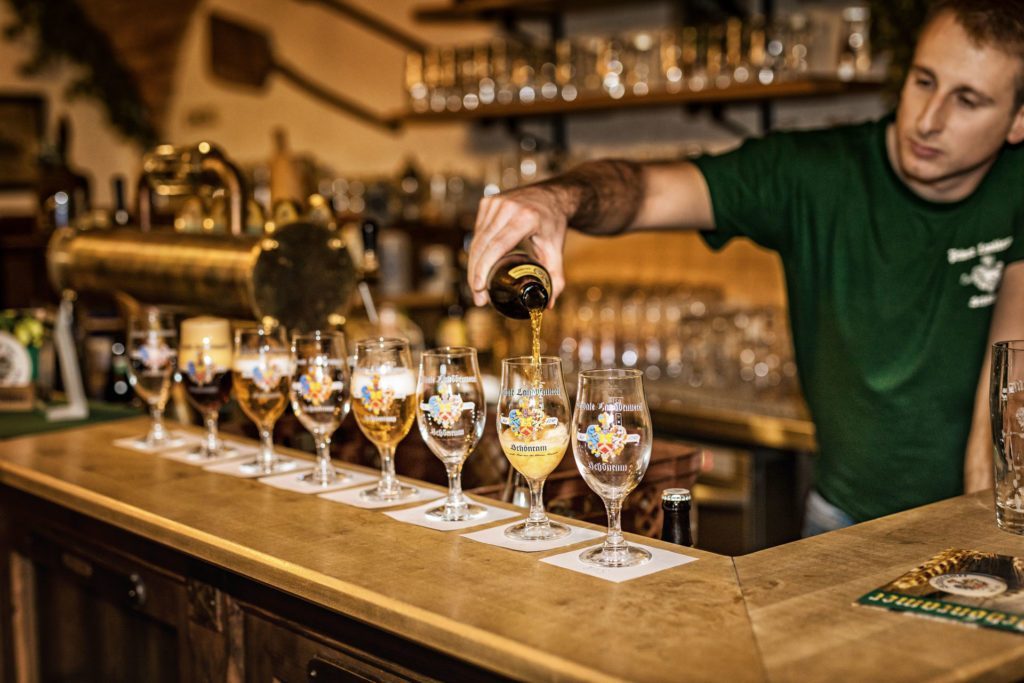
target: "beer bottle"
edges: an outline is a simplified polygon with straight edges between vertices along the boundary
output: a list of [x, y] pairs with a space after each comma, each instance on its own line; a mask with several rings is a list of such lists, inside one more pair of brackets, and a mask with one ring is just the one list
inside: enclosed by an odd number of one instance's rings
[[690, 522], [691, 496], [690, 490], [683, 488], [670, 488], [663, 491], [662, 498], [663, 521], [661, 537], [664, 541], [690, 547], [694, 546]]
[[529, 319], [531, 310], [543, 310], [549, 302], [551, 293], [551, 282], [548, 271], [524, 251], [514, 251], [499, 259], [490, 272], [488, 279], [488, 293], [493, 307], [507, 317], [515, 319]]

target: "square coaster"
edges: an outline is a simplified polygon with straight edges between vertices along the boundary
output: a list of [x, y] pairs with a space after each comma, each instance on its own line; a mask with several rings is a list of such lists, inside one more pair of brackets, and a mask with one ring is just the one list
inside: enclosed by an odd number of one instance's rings
[[328, 500], [366, 509], [374, 509], [394, 507], [430, 500], [435, 500], [444, 496], [446, 494], [430, 488], [425, 488], [421, 485], [400, 479], [404, 483], [417, 487], [417, 494], [401, 500], [391, 501], [372, 501], [361, 498], [360, 493], [368, 486], [357, 486], [319, 495], [320, 497]]
[[301, 478], [313, 470], [312, 469], [299, 472], [290, 472], [283, 474], [278, 474], [260, 478], [260, 482], [276, 488], [307, 494], [317, 494], [367, 483], [375, 480], [376, 477], [360, 472], [335, 467], [339, 479], [331, 485], [323, 486], [306, 481]]
[[184, 432], [169, 431], [166, 445], [155, 448], [147, 447], [144, 442], [144, 434], [133, 437], [127, 437], [114, 440], [113, 445], [122, 448], [145, 453], [161, 453], [167, 451], [180, 449], [200, 443], [200, 437]]
[[602, 536], [603, 532], [572, 525], [568, 525], [572, 533], [562, 538], [538, 541], [523, 541], [510, 538], [503, 532], [518, 522], [507, 524], [465, 534], [464, 537], [478, 542], [523, 552], [537, 552], [551, 550], [595, 539]]
[[388, 516], [398, 521], [409, 523], [437, 530], [446, 531], [463, 529], [523, 515], [521, 511], [504, 509], [487, 505], [477, 500], [473, 501], [482, 505], [485, 510], [484, 514], [476, 518], [463, 521], [450, 522], [432, 519], [426, 516], [427, 511], [443, 503], [443, 500], [436, 500], [416, 507], [384, 513]]
[[213, 459], [192, 452], [195, 447], [199, 445], [201, 441], [187, 447], [159, 453], [161, 457], [191, 465], [204, 466], [236, 459], [253, 457], [258, 451], [256, 447], [252, 445], [230, 440], [223, 440], [223, 444], [229, 449]]
[[[205, 471], [242, 478], [257, 478], [271, 476], [259, 471], [250, 471], [245, 465], [253, 461], [255, 454], [245, 458], [237, 458], [203, 467]], [[278, 454], [283, 461], [282, 466], [287, 467], [274, 474], [296, 473], [313, 468], [313, 463], [304, 459], [299, 459]]]
[[586, 564], [579, 559], [580, 554], [595, 546], [591, 546], [544, 558], [541, 561], [552, 565], [590, 575], [608, 581], [619, 583], [638, 578], [695, 561], [699, 558], [638, 544], [630, 544], [643, 548], [652, 553], [652, 560], [638, 566], [615, 568], [603, 568]]

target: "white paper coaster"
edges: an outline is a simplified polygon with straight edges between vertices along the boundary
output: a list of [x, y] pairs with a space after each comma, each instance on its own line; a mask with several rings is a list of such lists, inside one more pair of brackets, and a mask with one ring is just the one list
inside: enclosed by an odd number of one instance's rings
[[145, 453], [157, 453], [189, 447], [194, 445], [200, 443], [200, 438], [189, 433], [168, 431], [168, 440], [165, 445], [156, 448], [152, 448], [145, 445], [144, 440], [144, 434], [134, 437], [127, 437], [114, 440], [113, 444], [118, 447]]
[[260, 482], [276, 488], [307, 494], [316, 494], [349, 487], [374, 481], [375, 477], [367, 474], [346, 469], [334, 468], [340, 478], [329, 486], [322, 486], [302, 479], [303, 476], [312, 470], [273, 475], [260, 478]]
[[474, 519], [454, 522], [448, 522], [427, 517], [426, 512], [442, 504], [444, 500], [437, 500], [416, 507], [384, 513], [388, 516], [398, 521], [409, 523], [432, 529], [446, 531], [463, 529], [522, 515], [522, 511], [514, 510], [508, 510], [480, 503], [485, 510], [484, 514]]
[[523, 541], [510, 538], [504, 534], [505, 530], [518, 522], [507, 524], [465, 534], [465, 538], [487, 544], [524, 552], [535, 552], [551, 550], [595, 539], [602, 536], [603, 532], [572, 525], [568, 525], [572, 533], [562, 538], [538, 541]]
[[358, 486], [323, 494], [319, 496], [328, 500], [366, 509], [375, 509], [400, 506], [422, 501], [433, 500], [444, 496], [444, 493], [417, 485], [411, 482], [407, 482], [400, 479], [404, 483], [417, 487], [417, 493], [413, 496], [397, 501], [378, 501], [366, 500], [360, 497], [360, 493], [368, 487], [364, 486]]
[[[257, 478], [269, 475], [258, 471], [252, 471], [247, 467], [242, 467], [252, 462], [254, 455], [246, 458], [238, 458], [203, 467], [204, 471], [220, 474], [224, 474], [241, 478]], [[296, 473], [313, 468], [313, 463], [307, 460], [294, 458], [278, 454], [282, 461], [280, 473]]]
[[230, 460], [239, 459], [244, 457], [251, 458], [258, 452], [256, 447], [245, 443], [223, 439], [223, 443], [227, 448], [222, 454], [214, 458], [210, 458], [194, 453], [194, 449], [200, 442], [188, 446], [188, 447], [160, 453], [161, 457], [196, 466], [205, 466]]
[[632, 545], [643, 548], [652, 553], [652, 560], [638, 566], [617, 568], [602, 568], [583, 563], [579, 558], [580, 554], [594, 546], [574, 550], [542, 559], [543, 562], [589, 575], [612, 582], [618, 583], [642, 577], [664, 570], [683, 565], [698, 559], [694, 557], [648, 546], [630, 543]]

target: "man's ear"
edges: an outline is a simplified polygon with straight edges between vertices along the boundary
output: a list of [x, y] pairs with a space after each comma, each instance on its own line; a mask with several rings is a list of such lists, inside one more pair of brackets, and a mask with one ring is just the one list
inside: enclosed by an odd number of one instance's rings
[[1024, 141], [1024, 105], [1021, 105], [1014, 116], [1013, 122], [1007, 136], [1007, 142], [1011, 144], [1017, 144]]

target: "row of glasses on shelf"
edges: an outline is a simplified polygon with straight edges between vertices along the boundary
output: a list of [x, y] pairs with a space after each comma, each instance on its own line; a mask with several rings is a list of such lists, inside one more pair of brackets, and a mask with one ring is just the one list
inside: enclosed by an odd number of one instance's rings
[[[546, 46], [502, 38], [475, 45], [431, 47], [423, 53], [415, 52], [407, 54], [405, 81], [411, 108], [416, 113], [469, 110], [496, 105], [529, 104], [545, 101], [571, 102], [580, 98], [642, 96], [662, 92], [675, 93], [758, 83], [765, 85], [806, 74], [810, 67], [813, 51], [824, 49], [824, 41], [806, 14], [796, 12], [781, 20], [768, 23], [759, 15], [745, 21], [735, 17], [718, 24], [630, 32], [611, 36], [584, 36], [559, 40]], [[844, 10], [839, 54], [833, 57], [840, 78], [851, 79], [870, 70], [869, 17], [867, 8], [853, 7]]]
[[[376, 485], [359, 493], [365, 499], [400, 503], [418, 492], [395, 477], [394, 450], [416, 421], [427, 447], [445, 464], [450, 485], [443, 503], [425, 513], [435, 519], [454, 522], [481, 517], [486, 510], [466, 497], [461, 490], [461, 469], [483, 435], [487, 408], [475, 348], [448, 347], [424, 351], [416, 378], [406, 340], [383, 338], [358, 341], [353, 359], [348, 358], [343, 333], [326, 331], [294, 336], [289, 347], [277, 333], [260, 326], [238, 328], [232, 337], [228, 320], [196, 317], [182, 322], [180, 341], [172, 314], [149, 308], [129, 321], [130, 382], [152, 413], [151, 429], [140, 441], [151, 450], [174, 446], [162, 420], [174, 375], [184, 385], [189, 402], [203, 415], [207, 436], [191, 457], [212, 460], [232, 455], [217, 433], [217, 415], [232, 393], [260, 433], [259, 455], [239, 467], [262, 475], [294, 470], [299, 462], [273, 451], [272, 428], [289, 403], [302, 425], [314, 435], [317, 449], [317, 467], [301, 477], [320, 486], [336, 485], [342, 475], [331, 465], [329, 442], [351, 408], [360, 429], [380, 452], [382, 474]], [[571, 415], [560, 360], [554, 357], [504, 359], [496, 425], [502, 448], [511, 465], [526, 478], [532, 494], [528, 519], [505, 530], [507, 535], [517, 540], [540, 541], [563, 537], [571, 530], [548, 519], [543, 506], [543, 484], [572, 443], [580, 475], [608, 506], [609, 531], [604, 543], [580, 556], [584, 561], [604, 566], [627, 566], [651, 559], [649, 552], [625, 544], [620, 525], [621, 502], [641, 481], [651, 457], [652, 429], [639, 371], [615, 369], [580, 373], [575, 411]]]

